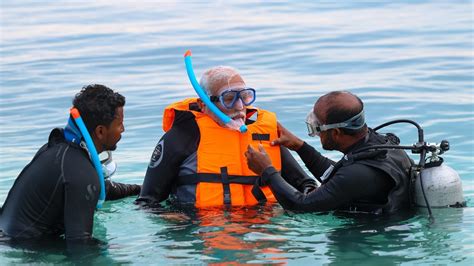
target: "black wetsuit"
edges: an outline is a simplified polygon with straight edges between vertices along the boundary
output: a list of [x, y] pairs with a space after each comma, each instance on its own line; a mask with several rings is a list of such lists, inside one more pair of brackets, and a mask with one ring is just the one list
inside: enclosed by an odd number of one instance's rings
[[[184, 165], [186, 160], [191, 160], [197, 151], [200, 139], [200, 132], [193, 115], [189, 112], [184, 112], [176, 111], [175, 121], [172, 128], [162, 136], [155, 149], [148, 167], [140, 195], [136, 203], [144, 202], [149, 205], [154, 205], [167, 199], [171, 195], [175, 196], [179, 171], [188, 166]], [[287, 149], [281, 147], [281, 159], [282, 165], [281, 174], [286, 180], [300, 191], [310, 190], [316, 188], [316, 182], [306, 174]], [[251, 120], [247, 120], [247, 124], [255, 122]]]
[[[32, 160], [21, 172], [10, 191], [4, 204], [0, 218], [0, 228], [6, 236], [16, 239], [21, 239], [55, 237], [65, 234], [66, 240], [87, 240], [91, 238], [93, 225], [93, 216], [99, 196], [100, 188], [98, 176], [86, 150], [74, 143], [66, 142], [64, 138], [62, 129], [54, 129], [50, 134], [48, 143], [41, 147]], [[130, 195], [137, 195], [141, 186], [113, 183], [106, 181], [107, 199], [116, 199]]]
[[115, 200], [130, 196], [137, 195], [139, 194], [141, 189], [141, 185], [131, 184], [127, 184], [111, 181], [110, 179], [106, 179], [105, 182], [106, 193], [106, 197], [105, 199], [106, 201]]
[[[379, 144], [386, 144], [388, 139], [369, 130], [368, 136], [352, 146], [349, 150], [349, 156], [342, 159], [338, 164], [322, 155], [312, 147], [306, 143], [297, 151], [307, 167], [318, 180], [323, 183], [319, 188], [306, 195], [298, 191], [288, 184], [273, 167], [266, 168], [262, 176], [263, 183], [269, 185], [280, 204], [286, 209], [301, 211], [326, 211], [333, 210], [358, 211], [379, 213], [384, 212], [392, 213], [402, 209], [409, 209], [409, 179], [408, 170], [411, 165], [411, 161], [404, 151], [395, 150], [367, 153], [360, 153], [366, 157], [352, 162], [351, 153], [363, 147]], [[326, 170], [330, 173], [328, 179], [324, 179]], [[329, 169], [336, 166], [332, 173]]]

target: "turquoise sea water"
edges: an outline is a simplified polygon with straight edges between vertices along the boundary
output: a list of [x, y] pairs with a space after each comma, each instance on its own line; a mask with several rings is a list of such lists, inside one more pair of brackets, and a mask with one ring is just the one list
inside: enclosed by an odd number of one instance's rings
[[[304, 265], [309, 264], [470, 264], [474, 262], [474, 95], [473, 1], [393, 1], [349, 3], [322, 1], [269, 2], [265, 1], [217, 1], [209, 4], [166, 1], [52, 1], [48, 2], [3, 0], [0, 4], [0, 204], [2, 204], [17, 175], [47, 138], [51, 128], [65, 126], [73, 95], [88, 83], [103, 83], [127, 96], [125, 124], [126, 130], [114, 156], [119, 166], [115, 181], [141, 184], [152, 151], [161, 135], [162, 110], [166, 105], [181, 98], [195, 96], [185, 74], [183, 55], [188, 48], [192, 50], [195, 70], [198, 77], [206, 68], [216, 65], [230, 65], [239, 69], [249, 85], [258, 89], [256, 106], [274, 111], [285, 126], [320, 150], [319, 139], [307, 137], [304, 119], [317, 97], [332, 90], [349, 90], [360, 96], [366, 104], [366, 114], [369, 125], [375, 126], [391, 119], [406, 118], [418, 121], [424, 128], [427, 142], [451, 141], [451, 149], [444, 157], [446, 162], [460, 174], [468, 207], [461, 209], [434, 209], [435, 223], [428, 223], [426, 210], [421, 209], [412, 217], [372, 218], [341, 217], [333, 214], [297, 214], [285, 212], [279, 205], [235, 210], [206, 210], [198, 213], [167, 208], [154, 212], [146, 212], [133, 205], [133, 197], [108, 203], [95, 215], [94, 236], [107, 244], [79, 258], [79, 262], [100, 264], [179, 264], [250, 263]], [[31, 247], [0, 245], [0, 264], [78, 262], [66, 255], [61, 245], [44, 244]], [[392, 131], [398, 134], [404, 145], [416, 142], [416, 132], [410, 126], [394, 126]], [[327, 152], [336, 161], [341, 155], [336, 152]]]

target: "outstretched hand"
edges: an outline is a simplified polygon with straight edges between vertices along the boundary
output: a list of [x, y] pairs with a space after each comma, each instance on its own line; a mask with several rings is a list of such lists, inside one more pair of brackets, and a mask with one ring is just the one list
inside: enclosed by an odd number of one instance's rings
[[280, 145], [287, 147], [288, 149], [296, 151], [297, 150], [303, 146], [304, 142], [289, 131], [278, 122], [277, 125], [279, 136], [280, 137], [276, 139], [271, 142], [272, 147], [273, 146]]
[[259, 151], [254, 150], [249, 144], [247, 149], [248, 150], [244, 153], [247, 159], [247, 164], [250, 170], [251, 170], [256, 174], [260, 176], [261, 176], [265, 169], [273, 165], [270, 158], [261, 144], [258, 145]]

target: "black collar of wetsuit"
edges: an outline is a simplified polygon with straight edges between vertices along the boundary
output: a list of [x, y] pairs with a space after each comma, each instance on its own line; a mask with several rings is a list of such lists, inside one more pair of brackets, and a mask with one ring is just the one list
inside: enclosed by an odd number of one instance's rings
[[[382, 136], [376, 133], [371, 129], [369, 128], [368, 134], [363, 138], [351, 146], [341, 160], [339, 160], [327, 174], [325, 172], [326, 177], [322, 183], [325, 183], [336, 173], [339, 168], [353, 164], [355, 161], [380, 158], [385, 158], [388, 150], [381, 150], [369, 151], [357, 152], [358, 149], [364, 147], [368, 145], [374, 145], [386, 143], [386, 139]], [[353, 153], [354, 150], [357, 153]]]
[[384, 137], [376, 133], [370, 127], [366, 136], [351, 146], [348, 151], [340, 161], [343, 165], [347, 165], [352, 163], [357, 160], [373, 158], [380, 157], [384, 157], [388, 150], [382, 150], [366, 151], [358, 152], [359, 149], [368, 146], [376, 145], [380, 144], [384, 144], [388, 141]]
[[387, 144], [385, 143], [390, 142], [393, 144], [398, 145], [400, 141], [399, 141], [398, 137], [391, 133], [387, 133], [386, 136], [381, 135], [377, 133], [372, 129], [368, 127], [368, 131], [364, 138], [362, 138], [348, 148], [346, 153], [344, 153], [345, 155], [350, 154], [354, 154], [359, 153], [358, 151], [359, 149], [367, 146], [368, 145], [376, 145]]
[[78, 148], [85, 151], [87, 153], [88, 153], [87, 149], [86, 149], [79, 144], [67, 140], [65, 136], [65, 130], [62, 128], [54, 128], [51, 132], [48, 139], [48, 146], [50, 147], [56, 144], [60, 143], [64, 143], [64, 142], [68, 143], [74, 147]]
[[344, 152], [344, 154], [348, 154], [352, 152], [365, 145], [368, 141], [370, 137], [370, 135], [374, 132], [370, 129], [368, 129], [368, 131], [366, 135], [362, 138], [347, 148], [346, 152]]

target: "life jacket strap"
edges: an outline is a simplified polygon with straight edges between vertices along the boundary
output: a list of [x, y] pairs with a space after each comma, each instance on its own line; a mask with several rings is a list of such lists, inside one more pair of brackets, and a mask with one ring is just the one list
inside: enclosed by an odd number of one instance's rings
[[261, 189], [259, 185], [259, 180], [258, 178], [256, 179], [251, 191], [256, 200], [260, 203], [264, 203], [268, 200], [267, 199], [265, 195]]
[[[192, 174], [180, 176], [177, 179], [177, 186], [188, 185], [194, 185], [202, 182], [209, 183], [222, 183], [222, 179], [221, 174], [211, 173], [195, 173], [197, 174]], [[227, 173], [227, 178], [230, 184], [234, 184], [251, 185], [255, 184], [258, 177], [256, 176], [251, 176], [229, 175]]]
[[229, 178], [228, 174], [227, 167], [221, 167], [220, 169], [223, 188], [224, 198], [224, 205], [231, 205], [231, 195]]

